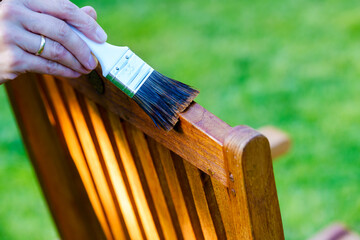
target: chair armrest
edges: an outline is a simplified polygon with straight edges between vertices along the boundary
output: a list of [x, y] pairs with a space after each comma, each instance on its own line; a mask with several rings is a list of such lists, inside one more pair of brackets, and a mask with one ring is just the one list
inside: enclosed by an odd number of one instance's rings
[[291, 146], [291, 141], [288, 135], [283, 131], [275, 127], [271, 126], [264, 126], [257, 130], [261, 133], [269, 140], [271, 151], [272, 158], [273, 160], [288, 152]]

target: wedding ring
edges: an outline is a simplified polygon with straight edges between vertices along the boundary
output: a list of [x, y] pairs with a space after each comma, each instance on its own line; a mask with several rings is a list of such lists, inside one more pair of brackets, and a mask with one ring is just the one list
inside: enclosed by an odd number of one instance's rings
[[37, 51], [35, 55], [37, 56], [41, 55], [44, 49], [46, 42], [45, 38], [42, 34], [41, 36], [41, 40], [39, 50]]

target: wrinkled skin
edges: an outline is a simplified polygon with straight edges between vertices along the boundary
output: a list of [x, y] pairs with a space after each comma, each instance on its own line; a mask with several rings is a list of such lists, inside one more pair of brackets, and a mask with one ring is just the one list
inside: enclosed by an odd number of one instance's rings
[[[85, 42], [74, 33], [67, 24], [71, 24], [89, 38], [97, 42], [101, 43], [106, 41], [107, 35], [100, 26], [96, 23], [96, 13], [94, 9], [88, 6], [81, 9], [68, 0], [4, 0], [0, 2], [0, 84], [15, 78], [21, 73], [32, 72], [74, 78], [78, 77], [82, 74], [88, 73], [96, 67], [96, 62]], [[34, 54], [39, 50], [41, 39], [41, 35], [45, 36], [46, 42], [44, 50], [39, 57]]]

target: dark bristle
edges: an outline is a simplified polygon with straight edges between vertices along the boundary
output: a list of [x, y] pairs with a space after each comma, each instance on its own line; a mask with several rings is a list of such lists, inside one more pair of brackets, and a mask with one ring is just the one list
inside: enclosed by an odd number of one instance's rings
[[167, 77], [156, 71], [154, 71], [136, 93], [133, 98], [152, 119], [156, 125], [161, 127], [167, 131], [171, 130], [178, 120], [179, 114], [184, 111], [198, 94], [198, 91], [185, 84]]

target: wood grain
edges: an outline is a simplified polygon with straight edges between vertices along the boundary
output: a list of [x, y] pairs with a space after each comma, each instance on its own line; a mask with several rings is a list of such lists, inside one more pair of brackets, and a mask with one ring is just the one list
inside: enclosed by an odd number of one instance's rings
[[[67, 240], [70, 235], [66, 227], [76, 231], [76, 236], [91, 236], [84, 239], [121, 239], [125, 238], [138, 239], [284, 239], [280, 213], [272, 166], [270, 149], [268, 140], [258, 132], [246, 126], [231, 127], [196, 103], [192, 103], [190, 107], [180, 115], [180, 120], [173, 130], [166, 132], [155, 127], [149, 117], [129, 98], [104, 78], [105, 94], [98, 94], [85, 76], [75, 80], [61, 78], [63, 84], [55, 83], [53, 77], [45, 76], [46, 80], [42, 83], [45, 90], [40, 92], [30, 84], [28, 85], [33, 92], [24, 96], [35, 97], [35, 103], [42, 101], [40, 94], [43, 94], [44, 104], [39, 108], [28, 105], [46, 117], [46, 131], [54, 132], [48, 134], [41, 131], [42, 142], [52, 136], [59, 139], [50, 142], [50, 152], [44, 152], [32, 143], [28, 142], [29, 149], [39, 158], [43, 154], [62, 152], [58, 160], [65, 159], [63, 164], [74, 165], [72, 170], [80, 183], [80, 189], [84, 196], [75, 194], [86, 204], [74, 213], [75, 219], [87, 222], [82, 214], [90, 214], [89, 226], [94, 226], [95, 234], [89, 234], [83, 230], [93, 231], [80, 223], [70, 227], [64, 222], [65, 215], [72, 217], [71, 213], [59, 213], [59, 200], [54, 200], [55, 194], [48, 184], [57, 184], [51, 181], [44, 184], [51, 207], [62, 236]], [[23, 114], [31, 114], [22, 108], [28, 104], [21, 99], [23, 91], [9, 88], [19, 120], [24, 133], [35, 134], [26, 121]], [[66, 176], [72, 180], [72, 176], [66, 175], [67, 166], [62, 164], [61, 176], [57, 181]], [[62, 191], [71, 195], [77, 188], [68, 185], [71, 181], [64, 184], [71, 189]], [[44, 168], [39, 165], [41, 177], [48, 181]], [[37, 139], [32, 136], [26, 136], [27, 141]]]
[[155, 224], [147, 202], [140, 178], [134, 162], [126, 136], [120, 121], [115, 115], [109, 112], [108, 114], [110, 122], [115, 139], [118, 151], [119, 151], [121, 160], [128, 178], [129, 182], [134, 198], [141, 220], [143, 226], [146, 234], [147, 239], [159, 239]]
[[36, 83], [37, 78], [33, 73], [21, 76], [5, 85], [13, 109], [27, 150], [39, 180], [59, 232], [62, 239], [106, 239], [103, 229], [99, 222], [99, 214], [95, 214], [94, 209], [92, 205], [94, 202], [90, 200], [74, 163], [59, 139], [55, 128], [49, 119]]
[[106, 129], [102, 120], [98, 109], [94, 102], [85, 98], [86, 105], [92, 122], [97, 139], [99, 139], [98, 143], [99, 143], [102, 155], [113, 187], [117, 198], [118, 204], [124, 217], [125, 223], [131, 238], [132, 239], [143, 239], [140, 227], [136, 217], [134, 206], [132, 205], [129, 194], [131, 194], [127, 189], [124, 180], [125, 176], [122, 175], [113, 149], [108, 135]]
[[205, 239], [217, 239], [215, 228], [213, 222], [207, 202], [206, 195], [204, 190], [202, 181], [201, 179], [199, 170], [186, 161], [183, 161], [186, 171], [187, 176], [191, 189], [191, 194], [193, 197], [200, 222], [203, 233]]
[[129, 144], [133, 154], [134, 160], [139, 162], [141, 165], [152, 197], [162, 230], [166, 239], [177, 239], [176, 227], [173, 222], [166, 201], [165, 196], [161, 187], [160, 181], [155, 168], [150, 152], [149, 147], [143, 133], [131, 125], [129, 124], [125, 124], [125, 128], [127, 131], [127, 137], [129, 141]]
[[71, 119], [66, 109], [65, 104], [62, 99], [53, 76], [43, 75], [45, 81], [42, 81], [44, 89], [44, 94], [47, 98], [47, 100], [52, 110], [60, 129], [69, 152], [74, 162], [81, 177], [83, 183], [88, 194], [94, 209], [103, 228], [108, 238], [112, 238], [106, 218], [95, 186], [82, 149], [74, 128], [72, 124]]
[[240, 126], [234, 128], [225, 139], [224, 152], [229, 165], [230, 177], [230, 184], [229, 186], [233, 217], [235, 225], [236, 236], [241, 239], [284, 239], [281, 217], [273, 173], [270, 149], [267, 139], [263, 135], [248, 127]]
[[[101, 78], [104, 83], [104, 94], [98, 94], [85, 75], [75, 81], [67, 79], [61, 78], [61, 80], [66, 81], [89, 98], [124, 119], [130, 122], [142, 131], [156, 140], [198, 168], [207, 173], [211, 173], [213, 177], [217, 179], [226, 186], [228, 186], [227, 176], [222, 147], [226, 134], [231, 130], [230, 126], [195, 102], [184, 112], [180, 114], [179, 123], [169, 132], [156, 128], [152, 121], [135, 102], [122, 92], [106, 79], [102, 77]], [[277, 157], [285, 153], [290, 146], [289, 141], [285, 141], [271, 138], [273, 157]], [[101, 76], [101, 70], [97, 69], [98, 76]], [[198, 142], [194, 148], [194, 142]]]
[[112, 232], [115, 239], [125, 239], [124, 231], [123, 231], [120, 218], [116, 209], [115, 203], [113, 200], [110, 188], [107, 181], [96, 150], [95, 145], [88, 127], [82, 110], [74, 92], [73, 88], [66, 84], [62, 84], [65, 96], [66, 101], [72, 117], [76, 121], [73, 121], [83, 149], [90, 170], [92, 175], [101, 200], [102, 205], [106, 214]]
[[[215, 199], [211, 196], [207, 196], [208, 200], [209, 198], [212, 200], [208, 201], [210, 209], [216, 208], [215, 214], [213, 214], [213, 221], [217, 223], [215, 225], [217, 234], [220, 239], [227, 239], [231, 240], [233, 239], [237, 239], [236, 234], [233, 218], [232, 206], [231, 205], [229, 193], [229, 189], [224, 186], [218, 181], [215, 179], [211, 178], [205, 182], [213, 192]], [[212, 194], [208, 189], [207, 195]]]
[[166, 181], [169, 188], [172, 201], [174, 205], [177, 216], [184, 239], [196, 239], [195, 234], [190, 218], [189, 214], [181, 188], [171, 156], [170, 151], [166, 148], [159, 144], [152, 144], [157, 149], [152, 149], [157, 152], [157, 157], [153, 160], [159, 160], [164, 170]]
[[[228, 186], [226, 169], [222, 147], [223, 140], [227, 134], [231, 129], [231, 127], [196, 103], [194, 103], [184, 112], [180, 116], [180, 120], [173, 130], [167, 132], [161, 129], [157, 128], [151, 120], [135, 102], [124, 94], [111, 83], [107, 79], [103, 78], [105, 89], [104, 94], [98, 94], [87, 78], [87, 75], [75, 80], [60, 78], [62, 81], [66, 81], [90, 99], [139, 128], [143, 132], [162, 144], [198, 168], [208, 173], [213, 173], [213, 177], [217, 179], [226, 186]], [[101, 75], [100, 69], [96, 71]]]
[[172, 160], [174, 168], [175, 168], [177, 179], [180, 185], [181, 190], [190, 219], [192, 227], [194, 231], [195, 236], [197, 240], [201, 240], [204, 239], [204, 236], [199, 217], [198, 212], [196, 208], [194, 197], [192, 193], [191, 188], [184, 164], [184, 160], [179, 156], [172, 152], [170, 152], [171, 159], [168, 160]]

